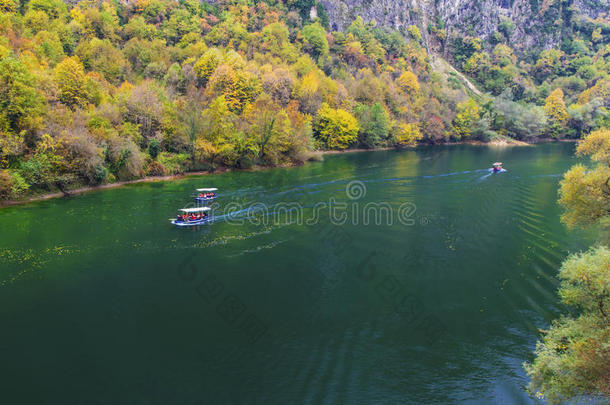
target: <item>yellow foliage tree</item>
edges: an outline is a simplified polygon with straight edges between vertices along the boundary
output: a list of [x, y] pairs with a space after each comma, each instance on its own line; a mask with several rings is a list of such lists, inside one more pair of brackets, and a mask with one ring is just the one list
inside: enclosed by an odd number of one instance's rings
[[252, 102], [260, 93], [262, 89], [261, 80], [253, 74], [247, 71], [235, 70], [231, 65], [221, 64], [217, 68], [209, 80], [208, 86], [206, 90], [214, 96], [224, 96], [227, 105], [232, 112], [241, 112], [248, 102]]
[[205, 129], [202, 134], [194, 141], [195, 155], [209, 161], [213, 166], [218, 157], [225, 163], [231, 163], [235, 157], [234, 155], [236, 143], [237, 130], [235, 126], [235, 122], [236, 118], [229, 108], [224, 96], [220, 96], [214, 100], [202, 114]]
[[559, 135], [560, 131], [564, 128], [568, 118], [568, 114], [565, 102], [564, 101], [564, 94], [561, 88], [556, 88], [545, 100], [544, 110], [549, 120], [551, 135], [555, 137]]
[[568, 116], [566, 105], [564, 101], [564, 93], [560, 88], [556, 88], [546, 99], [544, 109], [546, 113], [548, 118], [556, 122], [563, 123], [567, 120]]
[[409, 71], [405, 71], [397, 80], [398, 83], [401, 88], [410, 95], [415, 96], [419, 94], [420, 88], [419, 82], [417, 76], [413, 72]]
[[4, 13], [14, 13], [18, 10], [19, 6], [19, 2], [15, 0], [0, 0], [0, 11]]
[[357, 119], [347, 111], [340, 109], [333, 109], [326, 103], [322, 103], [313, 126], [314, 133], [317, 139], [321, 142], [323, 146], [329, 149], [344, 149], [354, 143], [357, 139], [359, 128]]
[[201, 84], [205, 86], [216, 68], [219, 64], [221, 59], [221, 52], [216, 48], [212, 48], [205, 52], [201, 57], [195, 64], [193, 68]]
[[561, 183], [559, 203], [567, 210], [561, 218], [569, 227], [588, 226], [600, 222], [603, 226], [610, 227], [610, 129], [605, 128], [593, 132], [583, 139], [577, 149], [577, 154], [589, 156], [597, 165], [592, 169], [580, 164], [573, 166], [565, 175]]
[[457, 109], [458, 113], [453, 122], [453, 128], [457, 139], [470, 138], [474, 126], [480, 119], [479, 107], [474, 99], [470, 98], [468, 100], [457, 105]]
[[395, 130], [396, 132], [396, 144], [403, 146], [411, 146], [416, 144], [418, 140], [422, 139], [423, 137], [418, 124], [414, 123], [400, 123]]
[[610, 80], [599, 79], [594, 86], [587, 89], [580, 94], [578, 100], [578, 104], [585, 104], [596, 98], [600, 98], [606, 105], [610, 104]]
[[56, 66], [54, 71], [55, 79], [59, 88], [59, 101], [72, 108], [85, 106], [88, 97], [86, 83], [86, 78], [83, 65], [77, 56], [73, 56], [64, 59]]

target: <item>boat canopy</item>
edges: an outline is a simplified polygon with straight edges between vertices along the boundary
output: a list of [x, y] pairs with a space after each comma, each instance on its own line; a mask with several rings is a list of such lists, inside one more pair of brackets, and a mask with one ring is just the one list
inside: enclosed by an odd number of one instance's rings
[[502, 162], [497, 162], [493, 163], [493, 166], [501, 166], [502, 164]]
[[194, 208], [190, 208], [180, 209], [180, 211], [187, 213], [191, 213], [207, 211], [211, 210], [211, 208], [209, 207], [198, 207]]
[[211, 192], [219, 190], [216, 188], [198, 188], [200, 189], [196, 189], [196, 191], [205, 192]]

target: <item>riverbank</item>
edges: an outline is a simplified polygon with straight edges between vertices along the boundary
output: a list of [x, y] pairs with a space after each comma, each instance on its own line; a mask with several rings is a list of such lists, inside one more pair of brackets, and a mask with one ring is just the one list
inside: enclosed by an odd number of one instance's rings
[[257, 166], [247, 169], [221, 167], [213, 171], [196, 171], [164, 176], [149, 176], [126, 181], [122, 181], [94, 186], [85, 186], [68, 190], [65, 193], [60, 191], [31, 196], [20, 200], [10, 200], [0, 201], [0, 208], [17, 205], [63, 197], [68, 197], [80, 195], [85, 193], [98, 191], [117, 188], [132, 184], [169, 181], [172, 180], [184, 178], [210, 175], [224, 173], [230, 171], [246, 171], [250, 172], [274, 169], [285, 167], [293, 167], [302, 165], [304, 162], [294, 162], [296, 163], [274, 166]]
[[[137, 179], [106, 184], [95, 186], [85, 186], [63, 192], [60, 191], [31, 196], [23, 199], [0, 201], [0, 208], [63, 197], [68, 197], [90, 192], [116, 188], [131, 184], [167, 181], [194, 176], [202, 176], [223, 173], [229, 171], [256, 171], [273, 169], [277, 168], [298, 166], [309, 161], [322, 161], [324, 155], [333, 155], [338, 154], [407, 149], [415, 149], [418, 145], [400, 148], [392, 147], [387, 147], [371, 149], [358, 148], [354, 149], [319, 151], [310, 152], [306, 162], [296, 162], [292, 164], [275, 166], [257, 166], [247, 169], [243, 169], [222, 167], [212, 171], [197, 171], [165, 176], [150, 176]], [[476, 141], [450, 142], [439, 144], [436, 146], [469, 145], [495, 147], [530, 146], [541, 143], [550, 142], [575, 142], [578, 140], [562, 140], [546, 139], [533, 143], [527, 143], [522, 141], [514, 140], [499, 139], [488, 142]]]

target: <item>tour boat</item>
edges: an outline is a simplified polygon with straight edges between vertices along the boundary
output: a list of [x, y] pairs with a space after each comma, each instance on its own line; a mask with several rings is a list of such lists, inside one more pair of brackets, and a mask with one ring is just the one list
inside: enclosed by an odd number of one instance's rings
[[212, 209], [209, 207], [199, 207], [195, 208], [186, 208], [178, 210], [184, 214], [178, 214], [175, 219], [170, 219], [171, 223], [176, 226], [182, 227], [187, 226], [194, 226], [204, 224], [210, 220], [210, 215], [206, 212]]
[[212, 200], [216, 198], [216, 194], [215, 192], [219, 189], [215, 188], [200, 188], [195, 190], [199, 193], [195, 196], [195, 201], [198, 202], [204, 202]]
[[506, 171], [502, 166], [502, 162], [497, 162], [493, 163], [491, 170], [494, 173], [504, 172]]

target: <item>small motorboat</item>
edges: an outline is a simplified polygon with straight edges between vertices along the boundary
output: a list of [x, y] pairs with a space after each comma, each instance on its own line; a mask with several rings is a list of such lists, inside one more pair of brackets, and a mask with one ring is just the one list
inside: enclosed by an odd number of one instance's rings
[[211, 218], [208, 212], [212, 209], [209, 207], [199, 207], [195, 208], [187, 208], [178, 210], [183, 214], [178, 214], [175, 219], [170, 219], [170, 221], [173, 225], [181, 227], [201, 225], [209, 222]]
[[498, 173], [507, 171], [502, 167], [502, 162], [496, 162], [494, 163], [493, 164], [491, 169], [490, 170], [494, 173]]
[[201, 189], [196, 189], [197, 193], [195, 197], [195, 201], [198, 202], [204, 202], [212, 200], [216, 198], [216, 194], [215, 192], [219, 189], [215, 188], [199, 188]]

